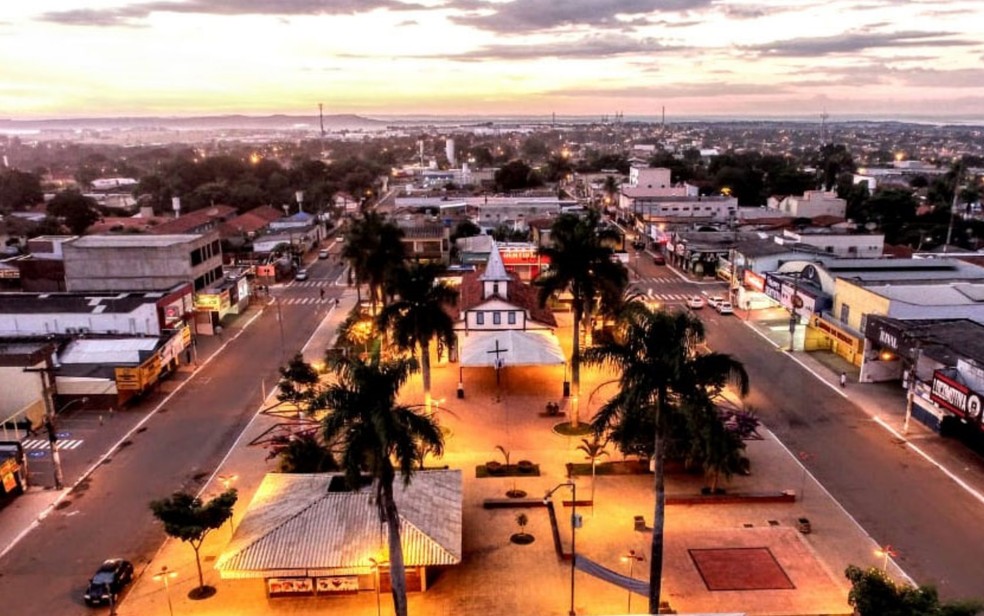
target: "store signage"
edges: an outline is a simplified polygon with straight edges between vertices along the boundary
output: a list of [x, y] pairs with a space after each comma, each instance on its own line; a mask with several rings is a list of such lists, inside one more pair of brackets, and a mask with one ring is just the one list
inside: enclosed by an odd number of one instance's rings
[[934, 371], [931, 389], [931, 400], [946, 409], [963, 418], [972, 420], [980, 424], [981, 420], [982, 403], [980, 395], [966, 386], [944, 375], [938, 371]]
[[220, 295], [209, 295], [199, 294], [195, 296], [195, 306], [198, 311], [220, 311], [221, 299]]
[[359, 590], [358, 576], [335, 576], [333, 577], [321, 577], [316, 579], [316, 590], [318, 594], [346, 594], [357, 593]]
[[540, 256], [536, 248], [509, 248], [503, 247], [499, 249], [504, 265], [508, 266], [513, 265], [534, 265], [542, 262], [547, 264], [548, 260]]
[[866, 323], [865, 332], [866, 337], [873, 341], [882, 348], [887, 349], [893, 352], [897, 353], [901, 351], [902, 333], [899, 329], [888, 324], [880, 320], [869, 318]]
[[745, 287], [758, 292], [763, 292], [765, 288], [765, 278], [758, 274], [750, 270], [745, 270], [743, 276], [743, 283]]
[[263, 277], [271, 277], [271, 278], [275, 276], [275, 265], [260, 265], [256, 267], [256, 275]]
[[781, 302], [782, 296], [782, 284], [780, 280], [770, 275], [767, 275], [763, 291], [766, 296], [777, 302]]
[[272, 595], [289, 594], [313, 594], [314, 586], [311, 578], [267, 578], [268, 593]]

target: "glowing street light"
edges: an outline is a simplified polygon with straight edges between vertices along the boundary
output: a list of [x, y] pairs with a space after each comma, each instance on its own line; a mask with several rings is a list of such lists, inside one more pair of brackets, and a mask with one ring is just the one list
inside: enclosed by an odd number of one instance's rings
[[153, 580], [157, 582], [163, 582], [170, 616], [173, 616], [173, 607], [169, 590], [169, 584], [170, 580], [176, 577], [177, 573], [173, 571], [169, 571], [167, 566], [163, 565], [159, 573], [158, 573], [153, 576]]
[[886, 545], [875, 550], [874, 552], [876, 556], [883, 558], [883, 572], [887, 574], [888, 570], [889, 559], [897, 556], [898, 555], [897, 551], [893, 549], [891, 545]]
[[[619, 559], [623, 562], [627, 562], [629, 567], [629, 573], [628, 571], [629, 578], [634, 579], [633, 574], [633, 570], [635, 562], [641, 562], [645, 560], [644, 556], [637, 554], [635, 550], [628, 550], [630, 551]], [[628, 590], [627, 609], [627, 613], [631, 613], [631, 609], [632, 589]]]
[[381, 616], [380, 587], [380, 567], [388, 563], [385, 561], [378, 561], [374, 558], [369, 558], [370, 568], [373, 571], [377, 610], [377, 616]]
[[569, 487], [572, 492], [572, 509], [570, 521], [571, 523], [571, 559], [570, 582], [570, 603], [569, 616], [577, 616], [574, 608], [575, 598], [575, 581], [576, 559], [576, 530], [581, 524], [580, 519], [576, 511], [577, 504], [576, 495], [576, 485], [571, 474], [570, 479], [566, 482], [560, 484], [547, 492], [544, 497], [544, 504], [548, 504], [553, 493], [557, 490], [563, 487]]

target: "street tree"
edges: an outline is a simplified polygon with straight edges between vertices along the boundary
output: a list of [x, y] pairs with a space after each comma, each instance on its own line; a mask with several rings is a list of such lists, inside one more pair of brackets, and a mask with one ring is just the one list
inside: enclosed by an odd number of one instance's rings
[[41, 202], [44, 197], [41, 187], [40, 178], [37, 174], [20, 171], [16, 169], [2, 168], [0, 172], [0, 212], [17, 211]]
[[444, 270], [443, 266], [432, 264], [413, 264], [397, 271], [393, 283], [396, 299], [381, 310], [377, 318], [381, 330], [390, 331], [398, 348], [419, 354], [425, 401], [425, 408], [429, 414], [432, 405], [430, 352], [431, 342], [437, 340], [449, 350], [455, 342], [454, 323], [447, 309], [457, 302], [458, 292], [444, 281], [439, 281], [438, 277]]
[[286, 435], [281, 435], [272, 439], [266, 460], [277, 459], [277, 472], [288, 473], [320, 473], [338, 471], [340, 467], [329, 447], [322, 443], [317, 434], [309, 431], [301, 431]]
[[507, 192], [526, 189], [541, 186], [543, 183], [538, 174], [525, 163], [521, 160], [514, 160], [505, 164], [501, 167], [495, 173], [494, 179], [497, 189], [503, 192]]
[[311, 403], [317, 395], [317, 386], [319, 382], [319, 376], [316, 370], [306, 361], [301, 353], [297, 353], [291, 359], [286, 366], [279, 367], [280, 379], [278, 383], [278, 392], [277, 397], [280, 402], [288, 402], [293, 404], [304, 411], [309, 411]]
[[[640, 444], [637, 439], [641, 429], [650, 428], [651, 448], [646, 452], [651, 454], [654, 470], [655, 499], [653, 529], [651, 543], [649, 612], [658, 613], [660, 601], [663, 563], [665, 504], [664, 466], [669, 434], [675, 424], [694, 420], [683, 415], [695, 405], [702, 406], [707, 399], [713, 399], [731, 383], [741, 397], [748, 392], [748, 377], [742, 364], [728, 355], [716, 353], [698, 353], [697, 349], [704, 339], [704, 323], [690, 313], [654, 311], [643, 305], [623, 311], [612, 340], [585, 351], [585, 361], [615, 370], [618, 374], [619, 391], [597, 411], [592, 427], [597, 434], [609, 436], [624, 452]], [[721, 420], [715, 415], [704, 415], [704, 421]]]
[[918, 587], [894, 582], [883, 570], [875, 568], [862, 569], [854, 565], [849, 565], [844, 573], [852, 585], [848, 598], [849, 605], [853, 606], [857, 616], [974, 616], [984, 610], [984, 603], [977, 601], [942, 602], [935, 587], [922, 585]]
[[363, 475], [368, 474], [373, 480], [374, 497], [380, 522], [386, 524], [394, 610], [397, 616], [407, 616], [406, 575], [400, 529], [400, 517], [394, 497], [394, 483], [399, 472], [405, 486], [410, 484], [414, 470], [418, 467], [423, 451], [439, 457], [443, 454], [443, 434], [433, 417], [396, 402], [398, 392], [418, 366], [414, 359], [381, 360], [377, 351], [365, 362], [352, 357], [333, 363], [335, 381], [325, 388], [318, 405], [326, 411], [322, 425], [325, 442], [338, 443], [341, 463], [350, 488], [359, 490]]
[[[615, 232], [612, 228], [600, 228], [600, 214], [595, 210], [590, 210], [583, 218], [573, 214], [563, 214], [556, 219], [551, 228], [551, 245], [540, 248], [539, 253], [549, 259], [550, 265], [534, 282], [539, 287], [538, 298], [541, 308], [555, 294], [569, 290], [572, 296], [573, 321], [572, 332], [571, 372], [574, 397], [578, 395], [580, 381], [581, 327], [591, 327], [590, 321], [599, 301], [603, 310], [621, 302], [623, 292], [628, 284], [628, 272], [620, 262], [613, 260], [614, 251], [607, 243]], [[579, 420], [576, 410], [571, 414], [571, 426], [577, 429]]]
[[200, 550], [205, 538], [211, 531], [221, 527], [233, 515], [233, 508], [239, 498], [236, 489], [229, 489], [204, 504], [199, 497], [183, 492], [175, 492], [171, 497], [150, 502], [150, 507], [155, 517], [163, 523], [166, 534], [189, 544], [195, 552], [199, 586], [188, 595], [194, 598], [202, 598], [214, 594], [214, 588], [205, 587], [200, 557]]

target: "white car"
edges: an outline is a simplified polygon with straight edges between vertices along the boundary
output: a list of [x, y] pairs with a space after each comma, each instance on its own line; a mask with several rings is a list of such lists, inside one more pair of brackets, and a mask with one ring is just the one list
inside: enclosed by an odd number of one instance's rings
[[733, 314], [733, 308], [732, 304], [728, 301], [722, 301], [715, 306], [715, 307], [719, 314], [724, 315]]
[[694, 295], [689, 297], [686, 301], [687, 306], [692, 309], [702, 309], [706, 303], [703, 297], [699, 295]]
[[308, 279], [308, 271], [305, 269], [299, 269], [295, 274], [294, 278], [299, 281], [303, 281]]
[[707, 297], [707, 305], [708, 305], [714, 308], [718, 308], [718, 305], [726, 301], [725, 298], [719, 295], [715, 295]]
[[321, 260], [328, 259], [330, 255], [329, 251], [327, 249], [323, 249], [319, 251], [318, 255], [318, 259]]

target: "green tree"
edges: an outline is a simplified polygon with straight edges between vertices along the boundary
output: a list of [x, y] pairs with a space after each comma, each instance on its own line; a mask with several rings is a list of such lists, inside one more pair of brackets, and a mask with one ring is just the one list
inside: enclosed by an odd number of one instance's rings
[[163, 523], [166, 534], [189, 544], [194, 549], [199, 582], [199, 587], [191, 592], [199, 597], [210, 595], [214, 590], [205, 586], [200, 558], [200, 548], [209, 532], [221, 527], [233, 514], [233, 508], [239, 498], [236, 489], [229, 489], [206, 503], [202, 502], [198, 497], [184, 492], [176, 492], [169, 498], [152, 501], [149, 506], [155, 517]]
[[24, 172], [14, 169], [0, 169], [0, 212], [20, 210], [41, 202], [44, 197], [41, 188], [40, 177], [36, 174]]
[[317, 396], [317, 386], [319, 382], [319, 376], [312, 366], [305, 361], [301, 353], [296, 353], [287, 364], [279, 369], [280, 375], [277, 398], [282, 402], [290, 402], [305, 411], [309, 411], [311, 403]]
[[278, 436], [273, 439], [266, 460], [277, 459], [278, 463], [278, 471], [282, 473], [320, 473], [338, 471], [340, 467], [329, 448], [321, 442], [316, 434], [309, 432], [300, 432], [285, 436]]
[[605, 208], [613, 208], [618, 207], [618, 198], [621, 187], [620, 179], [612, 175], [606, 175], [602, 185], [602, 190], [605, 195]]
[[87, 197], [77, 190], [66, 190], [55, 195], [48, 204], [47, 210], [50, 215], [62, 220], [72, 233], [76, 235], [82, 235], [86, 229], [99, 219], [99, 214], [97, 210], [97, 205], [94, 199]]
[[[374, 313], [377, 304], [383, 297], [383, 291], [397, 269], [401, 267], [405, 259], [405, 249], [402, 242], [402, 231], [395, 225], [387, 221], [376, 210], [371, 210], [351, 220], [347, 231], [341, 257], [348, 262], [356, 285], [368, 284]], [[361, 290], [357, 289], [358, 298], [361, 303]]]
[[592, 511], [593, 511], [595, 495], [595, 486], [597, 462], [600, 458], [610, 455], [605, 448], [608, 442], [601, 439], [598, 434], [594, 434], [592, 439], [581, 438], [581, 444], [576, 448], [580, 451], [585, 454], [585, 459], [589, 460], [591, 467], [591, 475], [592, 479], [591, 488], [591, 493]]
[[543, 182], [537, 173], [521, 160], [514, 160], [507, 163], [495, 172], [494, 180], [498, 190], [502, 192], [506, 192], [526, 189], [541, 186]]
[[[544, 307], [552, 295], [567, 290], [571, 291], [573, 308], [571, 371], [574, 397], [578, 395], [580, 382], [581, 328], [586, 325], [590, 328], [590, 319], [595, 312], [596, 304], [600, 301], [603, 309], [620, 304], [624, 289], [628, 286], [628, 272], [621, 263], [613, 260], [614, 252], [607, 242], [614, 231], [600, 228], [600, 214], [592, 209], [583, 218], [569, 213], [561, 215], [552, 224], [550, 238], [552, 245], [540, 248], [539, 252], [550, 260], [550, 266], [534, 281], [539, 288], [539, 304]], [[571, 426], [577, 428], [579, 419], [576, 410], [571, 417]]]
[[640, 445], [636, 439], [641, 429], [650, 428], [655, 490], [654, 520], [651, 547], [649, 612], [658, 614], [663, 563], [665, 504], [664, 466], [666, 454], [666, 441], [672, 427], [691, 406], [712, 399], [730, 382], [743, 397], [748, 391], [748, 377], [742, 364], [728, 355], [713, 353], [698, 354], [697, 349], [704, 339], [703, 323], [689, 312], [671, 313], [651, 310], [643, 305], [635, 305], [623, 312], [612, 341], [587, 350], [585, 356], [587, 362], [615, 369], [619, 374], [619, 391], [600, 408], [592, 425], [598, 435], [608, 435], [624, 452]]
[[333, 365], [336, 381], [325, 388], [320, 406], [328, 411], [323, 421], [324, 442], [338, 442], [341, 453], [340, 457], [349, 485], [356, 490], [359, 486], [364, 472], [374, 479], [374, 501], [377, 505], [380, 522], [387, 525], [391, 582], [395, 613], [399, 616], [407, 616], [406, 577], [400, 530], [400, 519], [393, 492], [397, 471], [407, 486], [423, 452], [428, 451], [437, 456], [443, 455], [443, 435], [433, 417], [396, 403], [397, 394], [417, 365], [411, 358], [382, 362], [378, 353], [374, 353], [367, 362], [351, 359], [340, 360]]
[[455, 343], [454, 322], [447, 309], [457, 301], [458, 292], [438, 277], [444, 270], [443, 266], [432, 264], [414, 264], [395, 273], [394, 286], [397, 299], [383, 308], [378, 316], [379, 329], [391, 331], [397, 346], [401, 349], [419, 354], [426, 408], [427, 412], [431, 412], [431, 386], [430, 347], [432, 340], [440, 340], [448, 349]]
[[838, 176], [842, 173], [856, 171], [856, 165], [847, 147], [842, 144], [825, 144], [821, 149], [814, 162], [825, 190], [831, 190], [836, 183]]
[[913, 587], [909, 585], [895, 583], [884, 571], [876, 568], [862, 569], [854, 565], [849, 565], [844, 573], [852, 585], [848, 598], [849, 605], [853, 606], [858, 616], [974, 616], [984, 609], [984, 603], [977, 601], [965, 601], [949, 603], [942, 603], [935, 588], [928, 586]]

